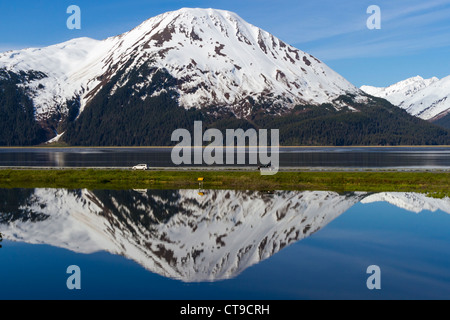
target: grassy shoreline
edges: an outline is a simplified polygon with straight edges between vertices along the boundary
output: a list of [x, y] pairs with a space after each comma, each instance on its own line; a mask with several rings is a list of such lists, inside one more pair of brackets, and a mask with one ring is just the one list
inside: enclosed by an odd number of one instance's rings
[[28, 170], [2, 169], [0, 173], [0, 188], [33, 188], [106, 189], [198, 189], [197, 178], [204, 177], [204, 189], [268, 190], [327, 190], [339, 192], [364, 191], [369, 192], [411, 192], [426, 193], [436, 197], [450, 197], [450, 172], [423, 172], [375, 171], [353, 172], [337, 171], [315, 172], [280, 172], [272, 176], [261, 176], [259, 172], [235, 171], [143, 171], [96, 169]]

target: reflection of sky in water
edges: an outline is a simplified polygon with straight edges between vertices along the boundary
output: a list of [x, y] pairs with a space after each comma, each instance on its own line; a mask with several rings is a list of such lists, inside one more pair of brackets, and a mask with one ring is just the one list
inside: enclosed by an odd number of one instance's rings
[[[0, 276], [0, 299], [52, 298], [151, 299], [364, 299], [428, 299], [450, 299], [450, 215], [441, 211], [413, 213], [383, 202], [367, 204], [357, 204], [316, 233], [285, 248], [268, 259], [245, 270], [234, 279], [203, 283], [184, 283], [151, 273], [132, 261], [103, 252], [86, 255], [44, 245], [34, 245], [4, 241], [0, 254], [1, 271]], [[69, 291], [65, 285], [68, 276], [65, 272], [67, 267], [73, 264], [80, 266], [82, 277], [82, 291]], [[374, 264], [381, 267], [381, 291], [371, 291], [366, 288], [366, 267]]]
[[[450, 299], [450, 293], [450, 227], [450, 216], [440, 211], [434, 212], [424, 211], [418, 214], [406, 211], [385, 203], [358, 204], [328, 225], [317, 234], [295, 244], [297, 254], [303, 256], [304, 260], [314, 262], [305, 264], [300, 261], [296, 262], [298, 273], [305, 273], [304, 279], [310, 282], [299, 290], [305, 297], [318, 298], [337, 298], [428, 299]], [[382, 291], [371, 291], [366, 289], [365, 280], [369, 277], [365, 273], [366, 267], [373, 264], [380, 266]], [[323, 281], [318, 280], [321, 273]], [[280, 252], [281, 256], [287, 252]], [[307, 273], [312, 273], [308, 278]], [[308, 288], [314, 288], [311, 292]]]

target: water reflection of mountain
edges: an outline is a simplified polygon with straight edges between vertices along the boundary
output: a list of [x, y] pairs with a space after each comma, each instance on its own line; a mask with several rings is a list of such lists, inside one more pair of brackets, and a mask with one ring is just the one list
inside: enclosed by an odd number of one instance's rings
[[289, 191], [278, 191], [271, 193], [251, 191], [209, 191], [202, 197], [194, 190], [165, 191], [161, 190], [100, 191], [53, 189], [41, 189], [29, 190], [15, 189], [11, 190], [0, 190], [0, 230], [7, 239], [35, 244], [42, 243], [84, 253], [105, 250], [134, 260], [149, 270], [167, 277], [179, 279], [187, 282], [220, 280], [234, 277], [247, 268], [273, 255], [286, 246], [311, 235], [347, 210], [357, 202], [385, 201], [389, 199], [391, 203], [415, 203], [416, 211], [421, 207], [430, 210], [437, 208], [450, 213], [449, 199], [438, 200], [415, 194], [387, 193], [372, 195], [357, 193], [342, 195], [334, 192], [316, 191], [301, 192]]

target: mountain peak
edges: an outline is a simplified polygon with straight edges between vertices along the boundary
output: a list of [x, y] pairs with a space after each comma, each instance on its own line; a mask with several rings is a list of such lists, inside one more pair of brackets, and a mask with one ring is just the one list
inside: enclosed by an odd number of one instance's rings
[[361, 90], [371, 95], [387, 99], [393, 104], [405, 109], [408, 113], [426, 120], [437, 120], [437, 118], [445, 116], [450, 113], [450, 98], [449, 94], [450, 86], [450, 76], [442, 79], [435, 77], [425, 79], [420, 76], [416, 76], [401, 81], [387, 87], [380, 87], [362, 86]]
[[162, 14], [148, 20], [136, 28], [120, 37], [120, 45], [116, 45], [107, 61], [126, 61], [126, 56], [135, 55], [136, 61], [143, 59], [153, 59], [156, 67], [166, 69], [172, 76], [179, 80], [177, 90], [180, 96], [180, 104], [187, 108], [200, 108], [207, 105], [212, 105], [228, 108], [239, 117], [245, 117], [251, 111], [246, 107], [248, 98], [257, 101], [269, 101], [282, 108], [290, 108], [299, 104], [320, 104], [329, 102], [341, 95], [348, 93], [359, 94], [359, 90], [316, 58], [285, 43], [271, 34], [246, 22], [236, 14], [225, 10], [192, 8], [184, 8]]
[[234, 12], [221, 9], [207, 8], [202, 8], [184, 7], [177, 10], [169, 11], [156, 16], [149, 19], [146, 21], [154, 19], [158, 20], [166, 17], [170, 17], [180, 19], [191, 17], [193, 18], [210, 17], [221, 17], [229, 19], [238, 19], [244, 21], [238, 14]]

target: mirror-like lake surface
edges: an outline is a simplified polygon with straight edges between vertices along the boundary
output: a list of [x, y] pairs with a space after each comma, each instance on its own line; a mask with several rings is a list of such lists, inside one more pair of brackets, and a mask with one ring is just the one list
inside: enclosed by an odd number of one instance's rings
[[[428, 168], [450, 168], [450, 147], [373, 147], [369, 148], [359, 147], [335, 147], [327, 148], [321, 147], [313, 148], [309, 147], [299, 148], [281, 148], [279, 155], [280, 167], [333, 167], [372, 168], [407, 167]], [[0, 167], [18, 166], [35, 167], [130, 167], [140, 163], [146, 163], [153, 167], [173, 167], [170, 148], [0, 148]], [[249, 163], [247, 150], [245, 163]]]
[[[0, 299], [289, 299], [450, 299], [450, 198], [436, 199], [413, 193], [354, 193], [342, 194], [326, 191], [285, 191], [263, 192], [226, 190], [206, 191], [203, 197], [194, 190], [126, 190], [0, 189], [0, 231], [3, 236], [0, 251]], [[73, 265], [79, 266], [81, 290], [69, 290], [67, 268]], [[381, 285], [381, 289], [368, 290], [367, 281], [372, 276], [366, 269], [374, 264], [380, 271], [374, 281]]]

